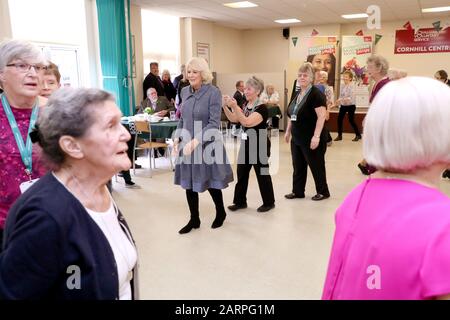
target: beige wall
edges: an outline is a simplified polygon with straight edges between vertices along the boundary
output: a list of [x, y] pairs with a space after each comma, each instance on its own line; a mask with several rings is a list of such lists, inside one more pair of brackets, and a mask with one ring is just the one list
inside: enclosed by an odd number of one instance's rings
[[0, 41], [2, 41], [6, 38], [11, 38], [12, 36], [11, 24], [10, 22], [9, 11], [8, 0], [0, 0]]
[[131, 33], [135, 39], [135, 45], [136, 67], [136, 78], [132, 79], [134, 80], [135, 102], [137, 106], [143, 99], [142, 85], [144, 77], [143, 70], [143, 50], [142, 39], [141, 8], [135, 5], [131, 5], [130, 10], [130, 25]]
[[282, 28], [278, 28], [276, 29], [250, 30], [243, 32], [244, 36], [241, 52], [243, 53], [243, 62], [244, 68], [241, 72], [282, 72], [286, 68], [289, 56], [289, 43], [290, 39], [285, 39], [282, 34]]

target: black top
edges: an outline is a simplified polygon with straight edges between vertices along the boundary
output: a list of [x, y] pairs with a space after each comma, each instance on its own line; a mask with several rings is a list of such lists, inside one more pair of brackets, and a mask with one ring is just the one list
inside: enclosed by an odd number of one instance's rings
[[[52, 173], [48, 173], [23, 194], [18, 199], [10, 210], [6, 223], [3, 248], [0, 258], [0, 299], [35, 299], [68, 300], [80, 299], [93, 300], [113, 300], [119, 298], [119, 284], [117, 267], [113, 252], [105, 235], [78, 200], [54, 177]], [[123, 230], [128, 229], [125, 221], [119, 211], [118, 220]], [[80, 289], [74, 286], [79, 275]], [[133, 279], [131, 285], [133, 292]]]
[[163, 81], [165, 95], [168, 100], [170, 101], [176, 97], [176, 90], [174, 86], [170, 80], [166, 81]]
[[244, 94], [243, 95], [240, 91], [236, 91], [233, 97], [236, 101], [238, 105], [242, 108], [246, 105], [247, 101], [247, 100]]
[[157, 92], [158, 96], [165, 96], [165, 92], [163, 83], [159, 76], [156, 76], [151, 73], [149, 73], [145, 78], [143, 84], [143, 92], [144, 100], [147, 96], [147, 90], [150, 88], [155, 88]]
[[[291, 121], [291, 129], [292, 139], [295, 144], [309, 144], [314, 134], [316, 123], [318, 118], [315, 109], [319, 107], [326, 107], [326, 96], [316, 87], [313, 85], [304, 105], [297, 112], [297, 117], [296, 121]], [[288, 117], [291, 118], [292, 106], [295, 104], [297, 96], [301, 93], [298, 91], [288, 107]], [[326, 141], [327, 137], [326, 130], [322, 130], [320, 139]]]
[[[270, 141], [268, 137], [267, 127], [268, 113], [267, 104], [262, 104], [250, 109], [244, 108], [244, 112], [247, 117], [254, 112], [258, 113], [262, 116], [263, 120], [255, 126], [251, 127], [245, 127], [242, 125], [243, 132], [247, 135], [247, 139], [245, 140], [241, 138], [241, 144], [239, 156], [240, 157], [244, 156], [243, 150], [245, 150], [245, 163], [249, 163], [250, 159], [251, 163], [255, 163], [256, 159], [264, 164], [267, 164], [268, 157], [270, 156]], [[252, 159], [255, 161], [251, 161]]]

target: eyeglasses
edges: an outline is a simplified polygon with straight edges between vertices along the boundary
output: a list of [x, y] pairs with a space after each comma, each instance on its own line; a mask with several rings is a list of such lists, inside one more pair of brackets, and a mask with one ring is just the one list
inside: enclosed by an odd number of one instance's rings
[[33, 67], [37, 73], [46, 71], [47, 69], [48, 71], [48, 66], [42, 65], [36, 65], [25, 63], [13, 63], [5, 65], [8, 67], [12, 67], [14, 66], [19, 72], [26, 73], [30, 71], [31, 69], [31, 67]]

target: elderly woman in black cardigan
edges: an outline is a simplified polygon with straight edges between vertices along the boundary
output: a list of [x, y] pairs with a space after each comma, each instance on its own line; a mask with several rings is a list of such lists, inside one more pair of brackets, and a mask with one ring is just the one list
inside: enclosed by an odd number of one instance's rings
[[0, 299], [47, 299], [62, 300], [85, 299], [128, 300], [137, 298], [137, 251], [126, 223], [105, 185], [114, 174], [122, 170], [128, 170], [131, 164], [126, 152], [130, 134], [121, 124], [121, 113], [115, 103], [115, 98], [109, 93], [96, 89], [75, 89], [65, 88], [54, 93], [38, 118], [36, 131], [32, 132], [33, 140], [39, 142], [44, 154], [52, 162], [53, 170], [36, 182], [19, 198], [11, 209], [7, 218], [2, 252], [0, 256]]

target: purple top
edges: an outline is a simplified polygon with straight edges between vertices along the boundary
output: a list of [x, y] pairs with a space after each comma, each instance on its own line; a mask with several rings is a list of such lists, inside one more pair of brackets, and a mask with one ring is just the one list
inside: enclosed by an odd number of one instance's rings
[[372, 178], [362, 183], [349, 194], [337, 211], [335, 217], [336, 229], [322, 299], [375, 299], [379, 300], [392, 299], [428, 299], [450, 293], [450, 199], [438, 190], [411, 181], [396, 179], [380, 179]]
[[[4, 227], [8, 211], [14, 202], [21, 194], [19, 187], [21, 183], [29, 179], [25, 171], [25, 165], [24, 165], [7, 117], [0, 100], [0, 229], [4, 229]], [[20, 109], [10, 106], [24, 141], [26, 141], [32, 109]], [[38, 146], [34, 143], [32, 158], [32, 178], [34, 179], [43, 176], [47, 170], [40, 160]]]

